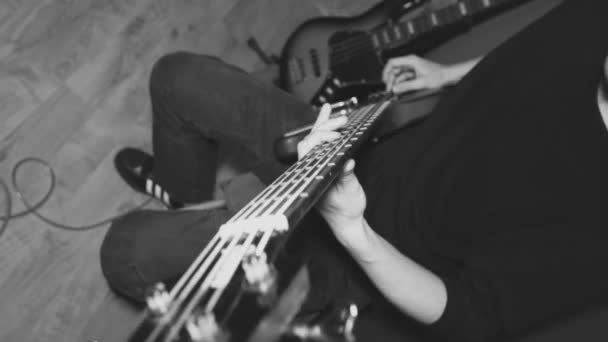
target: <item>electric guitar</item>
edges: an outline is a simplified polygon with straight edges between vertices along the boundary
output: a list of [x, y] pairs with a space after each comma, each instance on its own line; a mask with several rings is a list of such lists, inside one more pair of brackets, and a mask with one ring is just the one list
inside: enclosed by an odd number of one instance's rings
[[284, 257], [285, 246], [294, 228], [332, 183], [345, 163], [370, 135], [378, 119], [394, 99], [382, 98], [377, 101], [352, 109], [348, 123], [341, 130], [341, 138], [317, 146], [295, 163], [222, 226], [217, 233], [170, 291], [160, 283], [148, 293], [147, 308], [140, 324], [128, 341], [133, 342], [232, 342], [317, 341], [352, 341], [357, 309], [355, 305], [348, 305], [333, 317], [312, 323], [294, 319], [306, 298], [310, 285], [306, 265], [288, 265], [295, 262], [292, 256]]
[[391, 57], [413, 53], [420, 54], [427, 51], [468, 28], [477, 20], [488, 18], [501, 11], [522, 3], [528, 0], [458, 0], [453, 4], [434, 11], [422, 11], [421, 6], [428, 0], [398, 0], [399, 5], [395, 7], [395, 2], [383, 1], [361, 15], [350, 18], [331, 17], [315, 18], [300, 25], [289, 38], [282, 51], [279, 73], [279, 80], [282, 88], [314, 106], [342, 101], [354, 96], [363, 101], [369, 94], [383, 89], [381, 75], [384, 64]]

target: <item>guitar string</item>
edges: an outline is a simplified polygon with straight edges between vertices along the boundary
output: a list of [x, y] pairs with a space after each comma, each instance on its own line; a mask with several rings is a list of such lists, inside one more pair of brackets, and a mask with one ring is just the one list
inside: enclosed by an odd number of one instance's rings
[[[165, 342], [173, 341], [185, 323], [190, 318], [194, 308], [196, 307], [203, 296], [211, 286], [217, 274], [230, 258], [229, 259], [229, 254], [232, 258], [232, 252], [237, 244], [239, 239], [233, 238], [226, 248], [227, 252], [224, 253], [214, 265], [190, 300], [182, 311], [174, 325], [170, 329], [166, 337]], [[240, 261], [251, 244], [255, 236], [254, 232], [249, 232], [242, 246], [243, 247], [241, 251], [237, 251]], [[237, 235], [242, 236], [245, 227], [241, 227], [240, 231], [234, 232]], [[210, 312], [204, 312], [207, 314]]]
[[[225, 287], [224, 286], [221, 290], [217, 290], [207, 305], [206, 311], [209, 312], [214, 308]], [[177, 326], [179, 327], [185, 323], [184, 318], [190, 314], [187, 312], [192, 310], [192, 308], [186, 308], [179, 320]], [[342, 145], [346, 144], [352, 137], [356, 133], [356, 129], [348, 138], [349, 139], [344, 139], [344, 143]], [[192, 303], [197, 303], [199, 298], [202, 294], [200, 295], [197, 293]], [[204, 292], [209, 287], [203, 284], [200, 292]], [[325, 156], [322, 158], [325, 159], [325, 163], [328, 163], [332, 159]], [[211, 273], [207, 276], [213, 280], [213, 275]], [[307, 170], [303, 168], [299, 169], [300, 173]], [[258, 246], [257, 249], [262, 248], [265, 246]], [[229, 246], [228, 249], [232, 249], [233, 246]], [[334, 153], [338, 153], [337, 148]], [[297, 196], [292, 196], [292, 198], [297, 198]], [[305, 186], [300, 189], [304, 189], [307, 187]], [[169, 334], [170, 338], [173, 334]], [[253, 237], [257, 234], [252, 234]], [[320, 167], [318, 171], [322, 170]], [[229, 255], [230, 251], [226, 254]], [[220, 265], [217, 269], [221, 268]], [[261, 212], [265, 214], [265, 211]], [[243, 256], [239, 257], [242, 259]], [[328, 154], [328, 152], [323, 154]]]
[[244, 207], [235, 214], [227, 223], [232, 223], [238, 221], [242, 219], [242, 217], [247, 216], [251, 210], [255, 207], [255, 203], [256, 203], [263, 197], [268, 195], [271, 191], [275, 191], [279, 187], [280, 189], [280, 182], [285, 179], [285, 177], [297, 167], [297, 162], [290, 167], [274, 181]]
[[[171, 322], [184, 301], [190, 293], [196, 284], [195, 282], [190, 282], [183, 291], [179, 292], [181, 296], [177, 297], [177, 301], [170, 302], [171, 305], [168, 312], [164, 314], [163, 319], [155, 327], [146, 340], [146, 342], [154, 342], [160, 333], [161, 334], [165, 326]], [[214, 246], [212, 253], [215, 256], [206, 256], [202, 266], [197, 270], [201, 272], [201, 276], [205, 273], [208, 267], [208, 264], [212, 263], [215, 257], [225, 244], [226, 242], [223, 238], [219, 242], [214, 245], [210, 244], [206, 245], [209, 247]], [[198, 272], [192, 276], [198, 276]], [[201, 253], [199, 256], [205, 254]]]

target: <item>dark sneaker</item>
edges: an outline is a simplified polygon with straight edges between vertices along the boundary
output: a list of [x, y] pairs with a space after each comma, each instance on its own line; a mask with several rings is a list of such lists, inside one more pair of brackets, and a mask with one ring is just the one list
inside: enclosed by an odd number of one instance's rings
[[124, 148], [117, 153], [114, 159], [115, 168], [124, 181], [137, 191], [151, 196], [159, 200], [170, 209], [178, 209], [184, 206], [180, 201], [176, 201], [161, 185], [156, 182], [153, 174], [154, 166], [154, 160], [151, 155], [141, 150], [133, 148]]

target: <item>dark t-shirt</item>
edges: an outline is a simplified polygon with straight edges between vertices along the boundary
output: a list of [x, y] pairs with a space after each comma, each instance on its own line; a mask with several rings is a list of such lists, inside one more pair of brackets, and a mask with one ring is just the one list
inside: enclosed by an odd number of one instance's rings
[[371, 226], [405, 254], [438, 274], [447, 285], [448, 301], [443, 317], [430, 328], [453, 340], [487, 340], [490, 336], [515, 334], [606, 299], [608, 246], [608, 133], [597, 106], [596, 96], [608, 47], [608, 0], [572, 0], [566, 2], [486, 56], [438, 106], [434, 112], [422, 125], [405, 131], [360, 153], [357, 173], [368, 196], [367, 218]]

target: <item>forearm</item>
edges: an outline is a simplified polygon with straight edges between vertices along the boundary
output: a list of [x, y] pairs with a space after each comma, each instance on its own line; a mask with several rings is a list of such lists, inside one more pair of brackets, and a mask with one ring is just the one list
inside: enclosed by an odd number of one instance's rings
[[476, 66], [483, 57], [476, 57], [478, 58], [471, 59], [463, 62], [450, 65], [446, 66], [444, 70], [444, 77], [446, 81], [446, 85], [452, 85], [457, 83]]
[[430, 324], [438, 320], [443, 313], [447, 302], [447, 292], [444, 283], [439, 277], [401, 253], [389, 243], [371, 229], [366, 220], [362, 218], [360, 227], [345, 227], [349, 233], [347, 237], [337, 237], [384, 296], [403, 312], [424, 324]]

